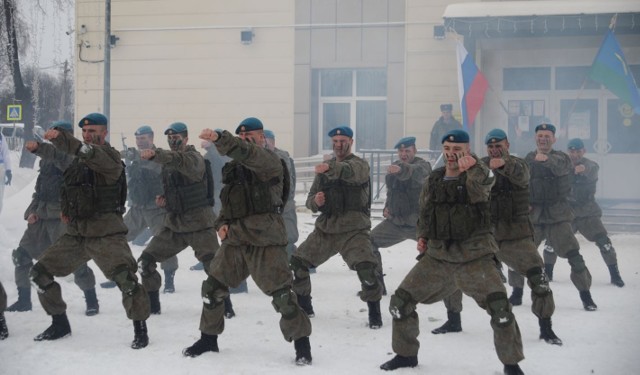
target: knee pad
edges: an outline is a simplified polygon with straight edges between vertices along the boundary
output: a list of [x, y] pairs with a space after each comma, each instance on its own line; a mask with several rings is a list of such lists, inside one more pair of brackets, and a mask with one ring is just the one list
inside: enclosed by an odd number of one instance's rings
[[604, 236], [598, 237], [595, 242], [601, 252], [608, 252], [614, 249], [613, 248], [613, 247], [609, 237], [605, 235]]
[[391, 296], [390, 301], [389, 310], [391, 314], [395, 320], [402, 320], [407, 318], [415, 312], [416, 307], [416, 303], [408, 292], [402, 289], [397, 289], [395, 293]]
[[227, 287], [214, 278], [210, 276], [202, 283], [201, 294], [204, 306], [209, 309], [213, 309], [219, 305], [223, 304], [225, 298], [229, 296], [229, 292]]
[[366, 262], [356, 264], [355, 268], [362, 285], [363, 285], [364, 289], [374, 289], [377, 287], [378, 281], [375, 270], [376, 266], [374, 263]]
[[50, 287], [54, 283], [53, 275], [46, 270], [44, 266], [42, 266], [38, 261], [31, 269], [29, 275], [30, 280], [32, 285], [36, 288], [39, 293], [44, 293], [44, 291]]
[[152, 268], [151, 270], [151, 265], [155, 265], [156, 261], [154, 257], [151, 255], [145, 252], [143, 252], [139, 258], [137, 263], [139, 272], [140, 273], [142, 277], [146, 277], [150, 276], [153, 272]]
[[296, 301], [296, 297], [292, 291], [288, 288], [285, 288], [278, 290], [272, 294], [272, 305], [276, 312], [280, 313], [284, 319], [289, 320], [293, 318], [298, 314], [299, 308], [295, 301]]
[[582, 256], [579, 252], [578, 250], [573, 250], [569, 252], [568, 252], [567, 256], [569, 264], [570, 264], [572, 271], [577, 272], [581, 272], [587, 269], [586, 265]]
[[12, 260], [15, 266], [17, 267], [32, 264], [32, 259], [31, 257], [25, 249], [19, 246], [19, 247], [13, 250], [12, 253]]
[[528, 270], [526, 274], [527, 278], [529, 281], [529, 285], [533, 292], [537, 295], [542, 297], [548, 295], [551, 291], [548, 279], [546, 275], [543, 271], [541, 267], [535, 267]]
[[118, 267], [113, 273], [111, 277], [113, 281], [115, 281], [119, 289], [124, 293], [130, 296], [134, 295], [138, 288], [138, 284], [137, 279], [134, 274], [130, 271], [128, 267], [123, 265]]
[[306, 262], [299, 258], [294, 256], [292, 256], [290, 262], [290, 268], [293, 272], [294, 273], [294, 277], [300, 279], [309, 277], [309, 265], [306, 264]]
[[491, 322], [496, 326], [501, 327], [505, 327], [513, 323], [514, 319], [514, 316], [510, 310], [509, 301], [508, 301], [506, 293], [502, 292], [496, 292], [488, 295], [486, 299], [487, 304], [487, 308], [491, 317]]

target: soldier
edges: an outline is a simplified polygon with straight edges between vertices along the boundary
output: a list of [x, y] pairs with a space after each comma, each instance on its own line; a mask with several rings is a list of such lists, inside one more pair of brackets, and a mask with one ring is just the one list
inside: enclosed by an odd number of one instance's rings
[[398, 159], [387, 168], [387, 174], [385, 180], [387, 188], [387, 197], [383, 212], [384, 220], [371, 231], [371, 239], [373, 252], [377, 259], [377, 272], [383, 287], [383, 294], [386, 295], [386, 288], [383, 278], [382, 260], [379, 248], [387, 248], [408, 239], [416, 240], [416, 228], [418, 217], [418, 208], [419, 196], [426, 178], [431, 172], [431, 164], [420, 157], [416, 157], [415, 137], [406, 137], [399, 140], [395, 146], [398, 151]]
[[177, 122], [170, 125], [164, 132], [171, 150], [155, 149], [145, 149], [140, 152], [141, 160], [150, 160], [162, 166], [163, 194], [155, 197], [156, 205], [166, 209], [163, 226], [154, 237], [138, 259], [138, 263], [143, 283], [149, 294], [152, 314], [161, 314], [159, 291], [161, 284], [161, 276], [156, 269], [156, 262], [162, 262], [176, 255], [190, 245], [197, 259], [207, 265], [213, 258], [219, 246], [216, 234], [213, 229], [216, 217], [212, 209], [214, 203], [213, 194], [213, 183], [208, 163], [193, 145], [188, 145], [188, 128], [183, 122]]
[[299, 235], [297, 224], [297, 218], [295, 198], [296, 188], [296, 175], [294, 162], [287, 151], [277, 148], [275, 144], [275, 134], [270, 130], [264, 130], [266, 145], [268, 149], [276, 153], [285, 163], [288, 169], [290, 177], [290, 181], [289, 196], [284, 206], [283, 217], [286, 227], [288, 244], [287, 245], [287, 252], [289, 259], [296, 248], [296, 242], [298, 241]]
[[70, 335], [71, 331], [66, 312], [66, 305], [62, 298], [60, 285], [54, 280], [54, 276], [61, 277], [69, 274], [91, 258], [110, 280], [115, 280], [122, 293], [122, 302], [128, 318], [133, 321], [135, 335], [131, 347], [135, 349], [145, 348], [148, 344], [146, 320], [149, 316], [149, 302], [146, 291], [137, 281], [135, 260], [125, 238], [127, 230], [122, 219], [126, 197], [126, 178], [119, 152], [106, 142], [107, 131], [107, 117], [98, 113], [91, 113], [80, 120], [84, 143], [74, 138], [71, 133], [50, 128], [44, 135], [45, 140], [50, 140], [57, 149], [76, 156], [71, 164], [64, 173], [64, 183], [61, 194], [62, 219], [67, 225], [66, 232], [50, 247], [46, 250], [30, 272], [31, 281], [37, 287], [39, 299], [46, 313], [52, 316], [52, 325], [34, 339], [35, 341], [54, 340]]
[[11, 163], [11, 156], [9, 146], [6, 140], [0, 132], [0, 212], [2, 212], [5, 185], [10, 185], [12, 180]]
[[[156, 206], [156, 197], [163, 195], [162, 175], [162, 166], [154, 162], [141, 159], [140, 152], [147, 149], [155, 150], [154, 133], [150, 126], [145, 125], [138, 128], [135, 133], [137, 150], [129, 147], [121, 152], [127, 166], [129, 208], [124, 216], [124, 222], [128, 229], [127, 241], [132, 242], [149, 227], [154, 236], [162, 229], [166, 212], [165, 208]], [[161, 268], [164, 272], [165, 278], [163, 293], [171, 293], [175, 292], [174, 278], [178, 265], [177, 255], [161, 262]], [[100, 284], [104, 288], [111, 288], [117, 286], [113, 280]]]
[[222, 305], [224, 297], [228, 295], [228, 287], [237, 285], [251, 275], [258, 286], [264, 293], [272, 297], [272, 306], [281, 314], [280, 328], [285, 340], [289, 342], [294, 341], [297, 365], [310, 365], [312, 360], [309, 337], [311, 330], [310, 320], [297, 303], [296, 296], [291, 290], [292, 276], [287, 264], [286, 247], [287, 242], [285, 225], [281, 213], [288, 196], [286, 168], [275, 153], [266, 148], [262, 123], [258, 118], [251, 117], [242, 121], [236, 129], [237, 138], [227, 131], [203, 130], [199, 138], [213, 142], [220, 154], [228, 156], [233, 160], [223, 168], [223, 180], [225, 184], [221, 193], [222, 209], [215, 226], [223, 243], [209, 268], [211, 276], [202, 284], [202, 293], [205, 304], [200, 322], [201, 338], [183, 351], [184, 356], [195, 357], [207, 352], [219, 352], [217, 339], [224, 329]]
[[347, 126], [340, 126], [331, 130], [328, 135], [332, 140], [334, 157], [317, 165], [315, 169], [316, 176], [307, 197], [306, 207], [315, 212], [321, 212], [315, 223], [315, 229], [297, 249], [291, 257], [290, 264], [294, 274], [293, 288], [298, 296], [298, 301], [308, 315], [314, 316], [311, 300], [311, 282], [309, 274], [309, 268], [320, 266], [338, 252], [351, 270], [356, 270], [361, 284], [360, 299], [367, 303], [369, 312], [369, 328], [378, 330], [382, 325], [380, 305], [383, 289], [376, 271], [377, 261], [371, 249], [370, 229], [371, 225], [370, 214], [370, 170], [367, 162], [352, 153], [353, 131]]
[[[622, 288], [625, 284], [620, 275], [617, 262], [617, 255], [601, 219], [602, 211], [595, 199], [596, 185], [598, 179], [599, 165], [595, 162], [585, 157], [585, 149], [583, 141], [578, 138], [570, 140], [568, 144], [568, 153], [572, 163], [573, 169], [570, 175], [571, 185], [571, 193], [569, 199], [569, 203], [575, 215], [572, 225], [574, 232], [579, 231], [588, 241], [596, 243], [610, 272], [611, 283]], [[557, 257], [551, 248], [547, 254], [548, 266], [552, 270]]]
[[442, 138], [448, 131], [458, 129], [462, 129], [462, 124], [458, 121], [452, 116], [452, 104], [443, 104], [439, 106], [441, 111], [441, 116], [434, 124], [431, 131], [430, 136], [430, 150], [438, 150], [441, 148], [441, 144], [439, 143]]
[[[483, 163], [493, 171], [496, 177], [496, 182], [491, 191], [491, 216], [494, 237], [499, 245], [498, 259], [520, 274], [526, 275], [532, 292], [532, 312], [538, 317], [540, 329], [540, 338], [549, 344], [562, 345], [562, 341], [554, 333], [551, 326], [551, 317], [555, 308], [554, 298], [543, 268], [543, 262], [533, 240], [533, 230], [529, 216], [529, 167], [524, 160], [510, 154], [510, 144], [504, 131], [500, 129], [492, 129], [485, 138], [488, 157], [482, 158]], [[432, 331], [435, 335], [461, 331], [460, 314], [462, 307], [462, 295], [459, 291], [444, 299], [447, 307], [448, 320], [444, 325]]]
[[[24, 218], [28, 224], [17, 249], [13, 250], [12, 257], [15, 267], [15, 280], [18, 291], [18, 300], [6, 309], [7, 311], [16, 312], [32, 311], [31, 295], [31, 285], [29, 281], [29, 273], [33, 265], [33, 259], [39, 259], [43, 252], [66, 231], [66, 225], [61, 219], [60, 193], [63, 183], [63, 173], [72, 162], [74, 156], [60, 150], [48, 143], [32, 141], [27, 141], [24, 148], [40, 157], [39, 171], [34, 192], [31, 203], [25, 211]], [[99, 305], [96, 294], [94, 273], [86, 263], [73, 271], [75, 284], [84, 292], [86, 303], [86, 316], [92, 316], [99, 313]], [[66, 121], [56, 121], [49, 128], [73, 134], [73, 125]]]
[[498, 247], [491, 233], [490, 208], [490, 194], [495, 178], [490, 169], [471, 154], [468, 134], [462, 130], [452, 130], [442, 138], [445, 166], [434, 170], [427, 179], [420, 196], [420, 211], [417, 228], [418, 250], [424, 254], [404, 279], [390, 300], [390, 311], [393, 317], [392, 347], [397, 356], [380, 366], [384, 370], [393, 370], [403, 367], [415, 367], [418, 363], [417, 355], [418, 351], [419, 318], [415, 308], [418, 303], [434, 303], [448, 296], [458, 289], [472, 297], [491, 317], [491, 323], [494, 333], [494, 345], [499, 358], [504, 365], [504, 374], [523, 374], [518, 364], [524, 357], [519, 329], [495, 263], [495, 257]]
[[3, 340], [7, 338], [9, 334], [8, 329], [4, 315], [4, 311], [7, 305], [7, 296], [3, 286], [0, 281], [0, 340]]

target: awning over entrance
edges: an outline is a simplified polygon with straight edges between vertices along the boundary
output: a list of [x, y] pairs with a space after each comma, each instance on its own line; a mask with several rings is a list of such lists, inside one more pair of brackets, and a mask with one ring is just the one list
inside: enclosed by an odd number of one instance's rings
[[593, 35], [602, 34], [609, 25], [613, 16], [617, 14], [617, 19], [615, 29], [616, 34], [640, 34], [640, 0], [578, 1], [567, 0], [563, 1], [511, 1], [460, 3], [448, 5], [443, 16], [446, 29], [462, 35], [478, 38], [504, 37]]

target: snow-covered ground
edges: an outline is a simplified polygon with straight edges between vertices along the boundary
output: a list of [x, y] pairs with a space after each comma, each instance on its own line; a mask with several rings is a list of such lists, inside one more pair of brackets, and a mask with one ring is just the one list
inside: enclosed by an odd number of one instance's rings
[[[365, 374], [380, 373], [379, 365], [392, 357], [391, 344], [391, 318], [387, 311], [389, 296], [382, 298], [384, 327], [379, 330], [368, 329], [366, 305], [355, 296], [359, 286], [356, 274], [348, 270], [341, 258], [335, 257], [323, 265], [312, 276], [315, 316], [311, 338], [313, 366], [301, 367], [295, 366], [293, 345], [283, 340], [278, 327], [278, 318], [269, 301], [249, 279], [249, 293], [231, 296], [238, 316], [226, 322], [226, 330], [219, 338], [220, 353], [208, 353], [194, 359], [182, 357], [181, 350], [199, 338], [200, 286], [205, 273], [188, 270], [196, 261], [188, 248], [179, 255], [180, 267], [176, 275], [176, 293], [161, 295], [162, 314], [148, 319], [150, 345], [141, 351], [129, 348], [133, 335], [132, 323], [126, 319], [117, 289], [97, 289], [101, 310], [98, 316], [85, 317], [83, 295], [69, 277], [60, 280], [72, 329], [72, 336], [53, 342], [34, 342], [33, 338], [51, 323], [33, 293], [34, 311], [22, 313], [5, 313], [11, 336], [0, 342], [0, 374], [205, 374]], [[556, 312], [553, 318], [554, 330], [564, 342], [563, 347], [551, 346], [538, 339], [538, 321], [530, 311], [531, 302], [528, 298], [515, 311], [522, 334], [526, 359], [520, 365], [528, 375], [577, 374], [640, 374], [640, 357], [637, 352], [640, 341], [640, 255], [638, 234], [612, 235], [626, 287], [618, 288], [610, 284], [608, 272], [596, 246], [579, 236], [582, 252], [593, 276], [592, 295], [599, 308], [596, 312], [584, 312], [577, 292], [569, 279], [569, 267], [565, 260], [557, 264], [552, 285], [556, 301]], [[429, 332], [443, 323], [447, 313], [441, 303], [418, 307], [421, 322], [421, 348], [418, 368], [396, 370], [397, 374], [502, 374], [502, 366], [495, 353], [488, 315], [466, 296], [462, 315], [463, 333], [434, 335]], [[13, 183], [5, 192], [3, 211], [0, 215], [0, 278], [7, 291], [10, 304], [17, 299], [10, 253], [18, 244], [26, 225], [22, 217], [33, 190], [36, 170], [14, 169]], [[415, 242], [405, 242], [382, 251], [388, 288], [392, 292], [415, 262]], [[309, 213], [299, 213], [300, 242], [313, 230], [313, 219]], [[99, 282], [106, 280], [96, 266], [91, 263]], [[139, 255], [143, 247], [132, 246], [134, 254]]]

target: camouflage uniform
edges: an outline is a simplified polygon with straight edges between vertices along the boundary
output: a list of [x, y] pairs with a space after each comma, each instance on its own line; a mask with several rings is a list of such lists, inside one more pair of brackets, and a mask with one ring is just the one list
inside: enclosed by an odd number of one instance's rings
[[162, 262], [176, 255], [189, 246], [194, 250], [195, 257], [205, 265], [205, 273], [219, 246], [217, 236], [214, 229], [215, 215], [212, 209], [213, 199], [209, 200], [206, 166], [205, 159], [192, 145], [188, 145], [184, 151], [172, 151], [160, 149], [155, 149], [155, 155], [151, 160], [156, 163], [162, 165], [162, 174], [166, 204], [166, 212], [162, 229], [155, 235], [138, 260], [139, 267], [141, 271], [142, 281], [150, 295], [152, 304], [152, 310], [155, 314], [159, 308], [157, 299], [157, 295], [162, 283], [162, 279], [156, 268], [156, 262]]
[[420, 192], [426, 178], [431, 171], [430, 163], [419, 157], [415, 157], [411, 163], [405, 163], [398, 159], [393, 164], [402, 168], [399, 173], [386, 175], [387, 196], [384, 209], [388, 212], [388, 216], [370, 232], [373, 252], [377, 259], [377, 271], [379, 275], [383, 275], [382, 259], [379, 248], [387, 248], [408, 239], [416, 241], [416, 227], [418, 219], [418, 205]]
[[[33, 265], [33, 259], [39, 259], [43, 252], [65, 232], [66, 226], [60, 218], [61, 209], [60, 204], [60, 189], [62, 185], [63, 173], [73, 160], [73, 156], [56, 149], [53, 145], [46, 143], [39, 143], [34, 153], [41, 158], [39, 165], [40, 169], [31, 203], [24, 213], [25, 221], [31, 213], [37, 215], [38, 219], [35, 223], [28, 225], [20, 241], [18, 248], [14, 250], [12, 256], [15, 267], [15, 281], [19, 292], [26, 293], [30, 306], [30, 287], [29, 272]], [[74, 281], [82, 291], [88, 291], [95, 288], [95, 277], [93, 271], [84, 263], [78, 269], [74, 270]]]
[[[311, 335], [311, 324], [307, 315], [301, 310], [291, 289], [292, 277], [287, 265], [287, 258], [285, 247], [287, 243], [285, 225], [281, 214], [283, 203], [283, 167], [277, 155], [267, 149], [233, 136], [225, 130], [214, 144], [220, 153], [234, 159], [223, 168], [223, 180], [225, 184], [221, 193], [222, 209], [215, 226], [218, 230], [224, 225], [228, 225], [228, 232], [210, 267], [210, 278], [202, 284], [203, 298], [206, 302], [200, 322], [200, 330], [206, 335], [218, 335], [224, 331], [224, 323], [222, 301], [228, 294], [228, 286], [235, 287], [250, 275], [261, 290], [273, 298], [273, 307], [282, 314], [280, 321], [280, 329], [286, 341], [290, 342]], [[248, 190], [256, 194], [249, 194], [257, 200], [246, 201]]]
[[[600, 250], [602, 257], [609, 269], [612, 277], [612, 282], [618, 281], [618, 286], [623, 286], [624, 283], [620, 277], [617, 262], [617, 255], [601, 219], [602, 211], [595, 199], [596, 185], [598, 179], [599, 165], [595, 162], [589, 159], [582, 157], [577, 165], [583, 165], [585, 169], [584, 173], [576, 174], [574, 169], [570, 175], [571, 189], [571, 193], [569, 197], [569, 204], [574, 213], [575, 217], [572, 223], [573, 232], [580, 232], [589, 242], [595, 242]], [[555, 253], [545, 252], [546, 263], [551, 264], [555, 264], [557, 257]]]
[[[383, 291], [382, 286], [375, 274], [377, 261], [371, 250], [370, 229], [371, 225], [370, 214], [370, 169], [368, 163], [358, 156], [351, 154], [340, 163], [334, 158], [324, 163], [330, 164], [327, 172], [316, 175], [307, 197], [306, 206], [314, 212], [321, 212], [315, 223], [315, 229], [292, 255], [291, 264], [294, 271], [294, 291], [300, 296], [311, 296], [311, 284], [308, 269], [319, 266], [339, 252], [350, 270], [357, 270], [361, 285], [360, 299], [365, 302], [373, 302], [380, 301]], [[319, 208], [314, 200], [317, 192], [326, 192], [326, 203]]]
[[445, 122], [443, 117], [441, 116], [434, 124], [431, 131], [430, 140], [430, 150], [439, 150], [441, 147], [441, 138], [451, 130], [458, 129], [462, 129], [462, 124], [454, 118], [452, 116], [448, 123]]
[[296, 248], [296, 242], [298, 241], [299, 235], [297, 224], [297, 218], [295, 198], [296, 188], [296, 175], [294, 162], [287, 151], [276, 148], [273, 150], [279, 157], [282, 160], [286, 163], [290, 176], [290, 183], [289, 196], [285, 204], [282, 216], [285, 222], [288, 243], [287, 246], [287, 253], [290, 258]]
[[[127, 237], [127, 241], [131, 242], [137, 238], [146, 228], [150, 228], [153, 235], [157, 235], [163, 227], [166, 210], [157, 206], [155, 200], [156, 196], [163, 194], [162, 179], [161, 180], [162, 166], [155, 162], [141, 159], [139, 151], [130, 147], [125, 153], [125, 157], [127, 162], [128, 188], [128, 195], [130, 206], [123, 218], [124, 222], [128, 229]], [[177, 256], [173, 256], [161, 263], [161, 268], [167, 273], [174, 273], [178, 268], [178, 261]], [[155, 145], [151, 149], [156, 150]]]
[[0, 283], [0, 314], [1, 316], [3, 311], [4, 311], [7, 306], [7, 295], [5, 290], [1, 282]]
[[450, 295], [458, 289], [475, 299], [479, 306], [491, 314], [491, 323], [494, 333], [494, 345], [500, 361], [508, 365], [516, 364], [524, 358], [519, 328], [507, 299], [506, 292], [495, 264], [495, 257], [498, 247], [491, 233], [489, 199], [494, 180], [492, 173], [484, 164], [479, 162], [455, 179], [444, 178], [444, 167], [433, 171], [424, 186], [420, 200], [420, 213], [416, 237], [428, 239], [426, 253], [409, 272], [391, 298], [390, 309], [393, 316], [392, 348], [394, 352], [403, 357], [416, 357], [418, 352], [419, 317], [415, 310], [418, 303], [432, 304]]
[[228, 157], [220, 155], [215, 146], [211, 146], [206, 149], [205, 159], [209, 160], [213, 177], [214, 185], [214, 195], [215, 203], [213, 209], [215, 214], [218, 215], [222, 206], [220, 199], [220, 194], [223, 185], [222, 180], [222, 168], [226, 162], [231, 161]]
[[6, 321], [4, 315], [5, 308], [7, 307], [7, 296], [3, 286], [0, 281], [0, 340], [6, 339], [9, 335], [8, 326], [7, 328]]
[[[71, 219], [64, 234], [50, 247], [45, 251], [40, 259], [31, 269], [31, 280], [38, 288], [38, 296], [45, 311], [50, 315], [65, 314], [66, 306], [62, 298], [60, 285], [52, 278], [67, 276], [91, 258], [108, 278], [116, 281], [122, 292], [122, 302], [128, 318], [135, 321], [145, 321], [149, 315], [149, 303], [145, 288], [138, 284], [136, 274], [137, 267], [125, 237], [127, 230], [122, 219], [126, 189], [126, 182], [124, 178], [124, 169], [119, 152], [109, 145], [93, 145], [83, 144], [69, 133], [63, 131], [51, 141], [57, 149], [76, 157], [70, 167], [65, 171], [62, 198], [62, 213]], [[98, 194], [94, 200], [88, 201], [85, 187], [87, 178], [91, 179]]]
[[[530, 198], [531, 210], [530, 215], [534, 228], [534, 238], [536, 249], [545, 238], [560, 257], [567, 258], [571, 267], [571, 280], [581, 294], [583, 302], [589, 292], [592, 280], [591, 275], [579, 251], [579, 245], [574, 235], [571, 225], [574, 215], [569, 205], [568, 200], [570, 189], [569, 177], [572, 167], [571, 161], [565, 153], [556, 150], [552, 150], [547, 154], [548, 160], [541, 162], [535, 160], [536, 152], [530, 152], [525, 159], [530, 168]], [[543, 251], [545, 267], [548, 275], [555, 255], [547, 251]], [[519, 285], [524, 285], [523, 277], [510, 271], [508, 277]]]

